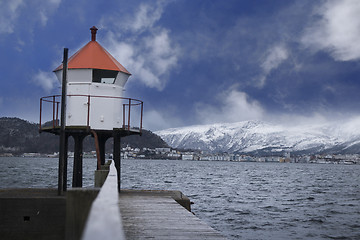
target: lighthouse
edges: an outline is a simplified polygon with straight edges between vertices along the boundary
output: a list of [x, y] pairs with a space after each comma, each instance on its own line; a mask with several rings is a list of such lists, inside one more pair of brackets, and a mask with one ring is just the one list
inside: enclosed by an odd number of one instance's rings
[[[91, 28], [91, 41], [69, 58], [68, 63], [66, 120], [66, 126], [87, 126], [95, 130], [111, 130], [122, 127], [122, 115], [120, 111], [122, 106], [123, 98], [118, 98], [123, 96], [124, 87], [131, 74], [106, 50], [96, 41], [96, 34], [98, 29], [95, 26]], [[62, 64], [54, 70], [60, 84], [62, 80], [63, 66]], [[90, 102], [88, 96], [92, 96]]]
[[[58, 135], [65, 135], [63, 144], [60, 143], [59, 172], [59, 192], [66, 191], [67, 173], [67, 159], [68, 137], [73, 137], [75, 144], [74, 148], [73, 187], [82, 187], [82, 145], [84, 137], [91, 135], [95, 140], [97, 156], [97, 170], [101, 169], [101, 165], [105, 165], [105, 142], [112, 137], [114, 141], [113, 158], [118, 172], [119, 188], [120, 190], [120, 137], [136, 134], [141, 135], [142, 125], [143, 102], [137, 99], [127, 98], [123, 96], [125, 85], [131, 73], [121, 64], [103, 47], [96, 40], [97, 29], [94, 25], [91, 29], [91, 40], [68, 59], [64, 48], [64, 62], [53, 71], [62, 85], [63, 95], [46, 96], [40, 99], [40, 132], [48, 132]], [[60, 122], [59, 117], [59, 110], [62, 110], [63, 115]], [[49, 121], [52, 124], [42, 125], [42, 122]], [[51, 110], [45, 112], [46, 107]]]

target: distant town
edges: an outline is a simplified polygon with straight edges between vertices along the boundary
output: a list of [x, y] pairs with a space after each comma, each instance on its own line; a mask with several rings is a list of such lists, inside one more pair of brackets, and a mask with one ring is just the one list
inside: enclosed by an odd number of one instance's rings
[[[323, 155], [319, 154], [313, 155], [300, 155], [292, 156], [290, 152], [283, 153], [277, 156], [253, 156], [244, 154], [228, 153], [208, 153], [198, 150], [181, 150], [169, 148], [153, 148], [155, 149], [147, 148], [133, 148], [128, 146], [123, 148], [122, 147], [121, 158], [124, 159], [162, 159], [175, 160], [198, 161], [223, 161], [246, 162], [262, 162], [295, 163], [307, 163], [330, 164], [360, 164], [360, 154], [327, 154]], [[22, 153], [20, 157], [49, 157], [54, 158], [58, 157], [58, 153], [49, 154], [31, 153]], [[83, 158], [96, 158], [96, 151], [92, 151], [90, 152], [83, 152]], [[0, 157], [13, 157], [13, 153], [2, 153]], [[107, 152], [106, 157], [108, 158], [112, 158], [112, 154]], [[69, 157], [73, 157], [73, 152], [69, 152]]]

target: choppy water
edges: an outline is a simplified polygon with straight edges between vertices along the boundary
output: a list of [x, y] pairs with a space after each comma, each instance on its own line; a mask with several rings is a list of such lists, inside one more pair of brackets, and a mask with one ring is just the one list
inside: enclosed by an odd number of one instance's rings
[[[360, 239], [360, 165], [285, 164], [273, 163], [206, 162], [158, 160], [122, 160], [122, 188], [143, 189], [157, 189], [180, 190], [193, 201], [192, 210], [197, 216], [230, 239]], [[0, 188], [11, 187], [57, 187], [57, 159], [0, 158]], [[84, 159], [84, 186], [91, 186], [93, 181], [93, 172], [97, 162], [93, 159]], [[71, 176], [71, 168], [68, 175]]]

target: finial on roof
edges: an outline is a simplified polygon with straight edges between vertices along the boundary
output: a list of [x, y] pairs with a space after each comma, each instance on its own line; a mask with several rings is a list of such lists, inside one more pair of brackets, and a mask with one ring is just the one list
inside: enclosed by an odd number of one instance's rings
[[96, 34], [98, 29], [94, 26], [91, 28], [90, 27], [91, 33], [91, 41], [96, 41]]

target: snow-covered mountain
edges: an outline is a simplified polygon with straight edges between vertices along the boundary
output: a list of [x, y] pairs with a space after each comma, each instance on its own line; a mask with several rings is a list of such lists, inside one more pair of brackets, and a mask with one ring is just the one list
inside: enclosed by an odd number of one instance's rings
[[260, 153], [288, 151], [296, 152], [317, 153], [323, 152], [332, 153], [360, 153], [360, 118], [351, 119], [346, 122], [301, 125], [289, 127], [289, 126], [268, 123], [260, 121], [247, 121], [231, 123], [192, 126], [180, 128], [175, 128], [154, 132], [172, 147], [176, 148], [193, 149], [197, 149], [216, 152], [237, 152], [252, 153], [256, 152]]

